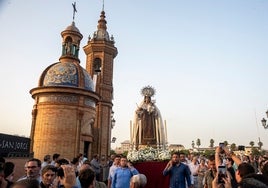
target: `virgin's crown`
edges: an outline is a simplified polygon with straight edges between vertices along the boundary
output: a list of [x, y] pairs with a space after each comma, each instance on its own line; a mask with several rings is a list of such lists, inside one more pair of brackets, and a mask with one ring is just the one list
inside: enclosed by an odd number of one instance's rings
[[141, 89], [141, 93], [143, 96], [147, 96], [150, 97], [154, 96], [155, 92], [155, 89], [151, 86], [147, 85], [149, 86], [146, 86]]

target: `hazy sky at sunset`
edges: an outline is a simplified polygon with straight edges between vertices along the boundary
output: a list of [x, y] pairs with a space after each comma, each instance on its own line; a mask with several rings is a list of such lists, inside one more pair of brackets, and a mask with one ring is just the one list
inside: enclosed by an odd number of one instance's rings
[[[141, 88], [147, 85], [153, 86], [157, 92], [154, 98], [163, 118], [167, 122], [168, 136], [169, 143], [180, 144], [190, 148], [192, 140], [201, 139], [201, 147], [207, 147], [211, 138], [215, 139], [215, 144], [224, 140], [239, 145], [249, 145], [249, 141], [254, 141], [257, 146], [258, 136], [264, 144], [264, 148], [268, 149], [268, 129], [264, 130], [260, 122], [268, 108], [268, 49], [268, 1], [262, 0], [226, 0], [222, 1], [208, 0], [197, 1], [191, 0], [105, 0], [105, 10], [108, 30], [109, 34], [114, 36], [118, 53], [114, 61], [114, 108], [116, 124], [111, 135], [118, 139], [112, 147], [119, 146], [121, 142], [129, 139], [129, 124], [133, 117], [136, 106], [143, 98], [140, 93]], [[28, 90], [37, 87], [39, 77], [44, 69], [51, 64], [57, 62], [61, 54], [61, 32], [72, 23], [72, 0], [26, 0], [1, 0], [0, 5], [0, 49], [1, 67], [0, 71], [1, 87], [0, 97], [1, 101], [0, 109], [1, 113], [0, 118], [1, 133], [30, 136], [31, 112], [34, 102]], [[82, 47], [86, 45], [87, 39], [95, 31], [102, 7], [102, 0], [97, 0], [86, 1], [76, 0], [77, 11], [75, 23], [84, 37], [81, 43], [80, 57], [81, 65], [85, 67], [85, 57]]]

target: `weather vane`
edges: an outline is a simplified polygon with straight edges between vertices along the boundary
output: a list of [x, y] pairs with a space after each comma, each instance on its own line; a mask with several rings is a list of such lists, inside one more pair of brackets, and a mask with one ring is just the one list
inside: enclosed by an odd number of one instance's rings
[[76, 2], [74, 2], [73, 4], [72, 2], [73, 10], [73, 22], [75, 17], [75, 12], [77, 12], [76, 6]]

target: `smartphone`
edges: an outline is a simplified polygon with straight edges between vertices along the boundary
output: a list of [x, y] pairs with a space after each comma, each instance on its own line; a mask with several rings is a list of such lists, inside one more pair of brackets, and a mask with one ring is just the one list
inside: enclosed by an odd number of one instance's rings
[[226, 166], [218, 166], [218, 170], [217, 168], [218, 172], [218, 183], [220, 184], [225, 183], [223, 179], [224, 178], [228, 177], [227, 176], [227, 170]]
[[219, 146], [222, 150], [224, 146], [224, 143], [219, 143]]
[[225, 153], [224, 152], [223, 147], [224, 149], [225, 144], [223, 143], [219, 143], [220, 151], [221, 154]]

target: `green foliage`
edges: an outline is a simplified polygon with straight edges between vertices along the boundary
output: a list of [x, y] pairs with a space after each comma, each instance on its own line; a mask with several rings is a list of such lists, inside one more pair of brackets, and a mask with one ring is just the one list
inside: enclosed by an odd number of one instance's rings
[[252, 156], [253, 155], [258, 155], [256, 156], [261, 155], [261, 151], [256, 148], [252, 148], [251, 151]]
[[192, 148], [194, 148], [195, 144], [193, 140], [192, 143]]
[[203, 154], [207, 159], [209, 156], [216, 154], [215, 153], [215, 151], [213, 150], [205, 150]]
[[121, 154], [126, 157], [128, 155], [128, 151], [125, 151]]
[[115, 154], [116, 154], [115, 150], [111, 149], [110, 151], [110, 155]]
[[216, 142], [212, 139], [210, 139], [210, 146], [209, 147], [213, 148], [214, 146], [214, 142]]
[[198, 146], [198, 149], [201, 144], [201, 140], [198, 138], [196, 142], [197, 148]]
[[249, 144], [252, 148], [255, 144], [254, 141], [250, 141]]
[[232, 143], [230, 147], [231, 151], [235, 151], [236, 149], [236, 144], [234, 143]]

